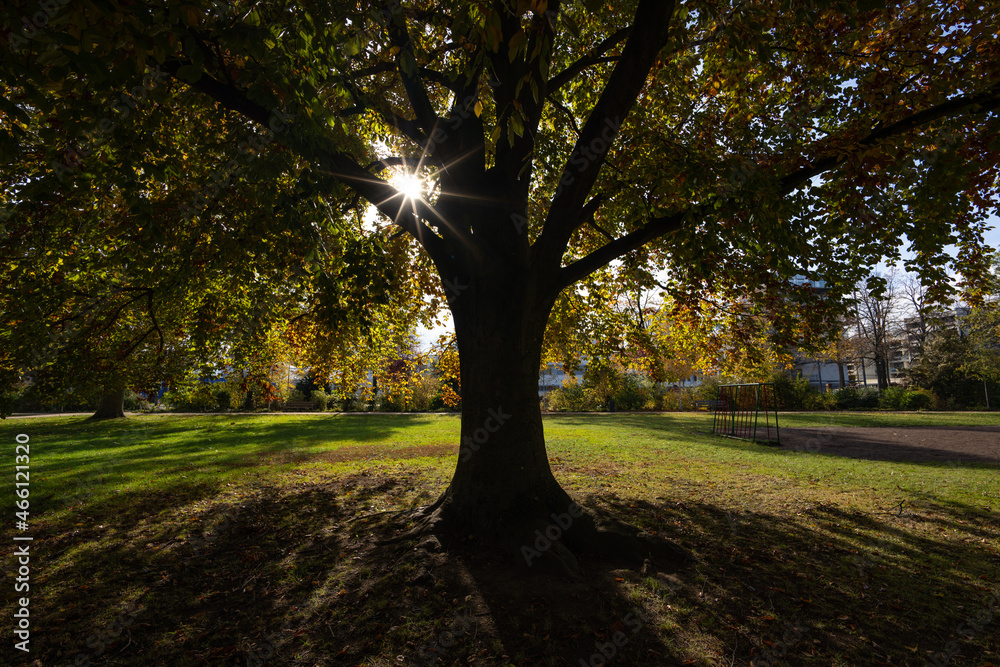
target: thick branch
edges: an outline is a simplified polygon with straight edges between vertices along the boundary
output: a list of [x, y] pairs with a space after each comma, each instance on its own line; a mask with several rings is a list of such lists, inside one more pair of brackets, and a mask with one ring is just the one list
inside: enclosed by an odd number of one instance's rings
[[[353, 82], [345, 78], [342, 83], [351, 95], [355, 103], [354, 106], [340, 110], [337, 114], [342, 118], [355, 115], [359, 115], [370, 109], [379, 114], [385, 123], [393, 127], [402, 135], [421, 145], [426, 141], [426, 137], [421, 131], [417, 122], [405, 118], [390, 110], [379, 109], [376, 105], [370, 104], [371, 100], [357, 89]], [[391, 71], [395, 71], [395, 64], [384, 63], [387, 67], [391, 67]]]
[[666, 216], [652, 219], [642, 227], [603, 246], [560, 270], [557, 285], [560, 291], [613, 261], [657, 238], [678, 230], [686, 217], [691, 214], [689, 209]]
[[[933, 107], [909, 115], [889, 125], [874, 130], [864, 138], [857, 142], [857, 146], [870, 146], [886, 139], [895, 137], [939, 119], [969, 111], [987, 112], [997, 109], [1000, 104], [1000, 82], [980, 93], [959, 96]], [[847, 159], [841, 154], [822, 158], [782, 178], [780, 184], [780, 194], [786, 194], [793, 191], [812, 178], [841, 164]]]
[[[546, 96], [546, 78], [542, 78], [543, 73], [547, 73], [552, 57], [552, 49], [540, 48], [543, 41], [554, 40], [556, 19], [560, 10], [560, 0], [553, 0], [548, 3], [546, 12], [533, 18], [531, 27], [527, 32], [527, 40], [524, 51], [511, 60], [507, 49], [502, 45], [508, 44], [523, 30], [520, 17], [505, 8], [506, 2], [496, 1], [494, 7], [501, 17], [501, 47], [494, 51], [488, 51], [492, 72], [502, 83], [494, 89], [494, 99], [498, 111], [496, 122], [501, 137], [512, 137], [509, 142], [502, 139], [496, 146], [496, 165], [510, 181], [519, 183], [518, 196], [526, 197], [530, 189], [535, 137], [542, 113]], [[523, 128], [518, 136], [511, 135], [509, 131], [519, 125]]]
[[[698, 217], [714, 207], [714, 199], [707, 203], [662, 217], [652, 219], [644, 226], [611, 242], [560, 270], [558, 284], [563, 289], [602, 267], [650, 241], [679, 229], [685, 218]], [[889, 125], [875, 130], [855, 144], [859, 146], [871, 146], [942, 118], [959, 114], [968, 111], [979, 112], [990, 111], [1000, 107], [1000, 84], [996, 84], [983, 92], [960, 96], [934, 107], [911, 114]], [[787, 195], [812, 178], [839, 165], [846, 158], [830, 155], [779, 179], [780, 195]]]
[[629, 36], [621, 57], [599, 99], [593, 108], [563, 172], [541, 235], [535, 245], [536, 258], [544, 267], [558, 267], [573, 230], [582, 223], [581, 210], [592, 187], [623, 121], [634, 106], [659, 53], [666, 42], [670, 19], [673, 13], [674, 2], [660, 0], [640, 0]]
[[604, 57], [606, 53], [616, 46], [622, 41], [627, 38], [631, 31], [632, 27], [627, 27], [617, 31], [604, 40], [588, 53], [559, 73], [550, 78], [547, 85], [547, 90], [549, 94], [556, 91], [586, 69], [596, 64], [618, 59], [618, 57], [608, 58]]
[[429, 133], [433, 131], [439, 119], [431, 103], [423, 82], [420, 76], [412, 41], [405, 23], [405, 18], [401, 12], [396, 12], [390, 20], [388, 28], [391, 43], [400, 50], [397, 59], [400, 76], [419, 125], [425, 132]]
[[[333, 147], [327, 137], [319, 136], [298, 137], [294, 132], [283, 132], [281, 136], [291, 148], [304, 158], [315, 161], [320, 170], [346, 184], [360, 194], [397, 225], [412, 235], [424, 248], [436, 264], [447, 263], [450, 256], [445, 241], [420, 221], [418, 216], [434, 219], [437, 215], [424, 202], [413, 202], [414, 206], [408, 209], [404, 198], [388, 183], [372, 175], [349, 156]], [[205, 72], [197, 82], [188, 85], [212, 98], [226, 108], [236, 112], [264, 127], [270, 127], [276, 117], [270, 110], [248, 98], [244, 92], [231, 85], [219, 81]], [[173, 62], [163, 67], [175, 78], [181, 63]]]

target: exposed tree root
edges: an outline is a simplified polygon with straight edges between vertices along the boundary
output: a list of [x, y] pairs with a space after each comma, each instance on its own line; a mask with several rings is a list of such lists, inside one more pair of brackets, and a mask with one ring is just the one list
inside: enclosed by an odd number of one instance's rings
[[124, 414], [120, 415], [114, 414], [109, 415], [99, 414], [95, 414], [89, 417], [88, 417], [86, 421], [93, 422], [100, 421], [104, 421], [116, 419], [124, 420], [128, 418]]
[[609, 518], [598, 516], [571, 503], [568, 510], [554, 511], [547, 505], [538, 506], [529, 516], [521, 516], [501, 522], [496, 514], [468, 518], [460, 516], [444, 494], [433, 504], [424, 508], [403, 513], [398, 516], [399, 522], [414, 523], [406, 532], [383, 542], [389, 544], [403, 541], [433, 539], [445, 548], [463, 544], [502, 555], [524, 572], [555, 572], [574, 577], [584, 574], [578, 557], [594, 556], [602, 560], [638, 566], [649, 560], [660, 572], [674, 572], [694, 562], [694, 556], [672, 542]]

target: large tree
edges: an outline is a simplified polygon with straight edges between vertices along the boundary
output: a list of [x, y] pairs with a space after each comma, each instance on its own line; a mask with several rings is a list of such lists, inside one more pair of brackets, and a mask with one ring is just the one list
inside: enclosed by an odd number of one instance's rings
[[[547, 321], [561, 294], [610, 280], [649, 283], [649, 266], [666, 273], [672, 300], [693, 305], [709, 293], [726, 304], [751, 299], [775, 313], [800, 308], [804, 331], [829, 329], [842, 295], [884, 255], [897, 258], [904, 233], [917, 257], [912, 264], [932, 285], [957, 268], [973, 291], [983, 271], [982, 230], [987, 210], [995, 207], [1000, 69], [996, 7], [989, 3], [816, 3], [637, 0], [621, 1], [515, 0], [357, 3], [334, 0], [230, 2], [113, 0], [105, 3], [55, 3], [38, 28], [24, 25], [40, 6], [31, 1], [4, 3], [5, 28], [12, 31], [3, 55], [4, 121], [0, 144], [5, 156], [16, 155], [27, 126], [38, 124], [53, 162], [43, 178], [54, 187], [106, 167], [100, 152], [113, 144], [151, 145], [148, 135], [124, 128], [124, 114], [147, 119], [166, 106], [207, 124], [224, 121], [267, 130], [294, 159], [287, 172], [334, 198], [354, 193], [415, 242], [436, 271], [454, 321], [461, 361], [463, 450], [450, 485], [424, 515], [425, 525], [517, 552], [575, 508], [548, 468], [536, 385]], [[546, 553], [573, 567], [572, 551], [604, 546], [643, 554], [652, 547], [637, 538], [608, 538], [584, 515]], [[386, 176], [400, 167], [434, 184], [426, 194], [405, 197]], [[114, 167], [123, 172], [143, 171], [158, 188], [180, 187], [162, 166], [151, 161]], [[138, 103], [132, 92], [152, 70], [168, 79]], [[824, 300], [788, 279], [797, 273], [832, 286]], [[212, 226], [213, 211], [197, 206], [190, 224]], [[952, 241], [960, 248], [956, 261], [942, 251]], [[7, 203], [24, 204], [16, 189]], [[332, 286], [352, 279], [342, 272]]]

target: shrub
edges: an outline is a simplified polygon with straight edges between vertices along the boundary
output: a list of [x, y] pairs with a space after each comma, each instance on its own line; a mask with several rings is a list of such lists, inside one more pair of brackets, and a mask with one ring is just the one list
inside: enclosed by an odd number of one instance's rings
[[909, 405], [908, 409], [913, 410], [924, 410], [932, 408], [936, 404], [937, 398], [931, 391], [924, 389], [917, 389], [909, 393]]
[[425, 412], [431, 410], [440, 391], [441, 381], [428, 372], [424, 372], [417, 377], [412, 387], [410, 399], [407, 406], [409, 411]]
[[628, 372], [620, 378], [620, 385], [614, 393], [612, 397], [615, 403], [615, 409], [623, 411], [633, 411], [646, 409], [646, 404], [653, 402], [653, 393], [650, 387], [646, 386], [639, 377]]
[[124, 407], [124, 410], [132, 412], [139, 411], [145, 411], [149, 409], [150, 405], [148, 401], [131, 390], [127, 390], [125, 394], [123, 403]]
[[908, 391], [902, 387], [890, 387], [882, 391], [878, 401], [878, 408], [885, 410], [905, 410], [908, 402], [907, 397]]
[[836, 402], [837, 408], [843, 410], [857, 408], [859, 401], [859, 389], [852, 387], [847, 387], [833, 392]]
[[217, 407], [218, 402], [210, 384], [198, 383], [192, 386], [181, 386], [172, 390], [164, 396], [172, 408], [179, 411], [198, 412], [211, 411]]
[[683, 409], [690, 410], [696, 394], [694, 388], [682, 388], [679, 395], [677, 391], [669, 390], [664, 396], [664, 408], [669, 410], [676, 409], [678, 410]]
[[719, 386], [730, 383], [726, 379], [717, 377], [705, 377], [700, 384], [694, 389], [692, 400], [717, 400], [719, 393]]
[[218, 389], [214, 391], [215, 402], [216, 401], [215, 409], [220, 412], [229, 410], [232, 402], [232, 396], [229, 390], [225, 389]]
[[325, 391], [317, 389], [311, 392], [311, 400], [315, 402], [318, 410], [323, 412], [327, 409], [329, 398]]
[[877, 389], [865, 387], [849, 387], [832, 392], [836, 397], [837, 408], [842, 410], [859, 409], [873, 409], [879, 406], [880, 394]]
[[591, 391], [584, 389], [580, 384], [570, 384], [554, 390], [544, 397], [543, 406], [552, 411], [587, 411], [599, 409], [595, 394]]
[[808, 379], [804, 378], [793, 379], [781, 372], [773, 376], [772, 380], [774, 384], [778, 410], [803, 410], [816, 409], [818, 394], [811, 389]]
[[812, 391], [805, 398], [805, 404], [809, 410], [823, 411], [836, 410], [838, 406], [837, 398], [834, 392], [822, 392]]

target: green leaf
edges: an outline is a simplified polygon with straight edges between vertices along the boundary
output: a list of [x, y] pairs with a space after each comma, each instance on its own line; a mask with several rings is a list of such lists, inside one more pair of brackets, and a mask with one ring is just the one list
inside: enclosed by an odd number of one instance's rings
[[527, 40], [527, 34], [522, 30], [516, 33], [511, 39], [508, 46], [508, 54], [509, 62], [513, 63]]
[[509, 120], [514, 132], [518, 137], [523, 136], [525, 127], [521, 118], [518, 114], [512, 114]]
[[575, 37], [579, 38], [581, 33], [580, 29], [576, 22], [569, 14], [564, 12], [561, 15], [562, 20], [571, 34]]

